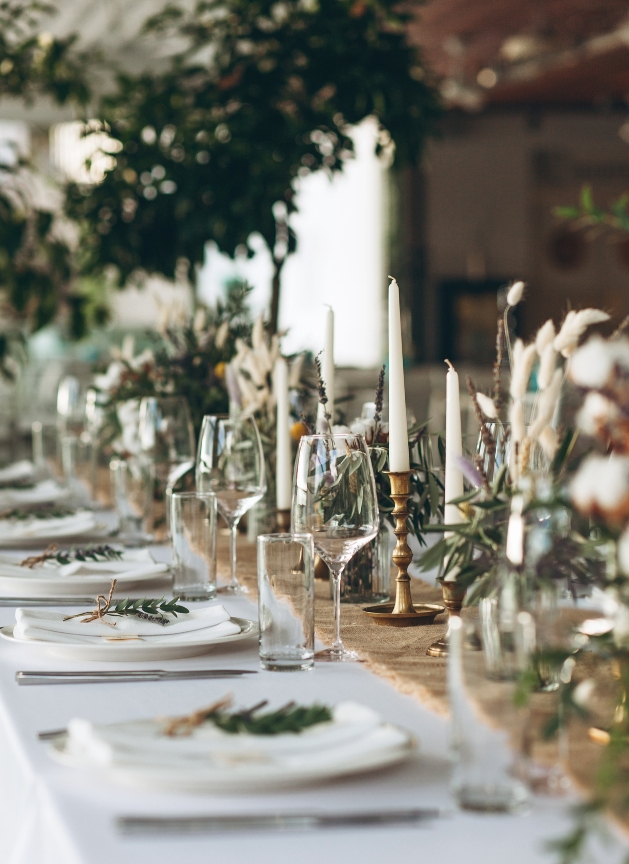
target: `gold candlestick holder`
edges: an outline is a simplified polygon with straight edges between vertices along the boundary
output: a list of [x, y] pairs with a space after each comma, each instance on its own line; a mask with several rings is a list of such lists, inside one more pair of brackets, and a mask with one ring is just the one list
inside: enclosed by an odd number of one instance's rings
[[290, 532], [291, 526], [291, 509], [276, 509], [276, 528], [277, 532], [282, 533]]
[[455, 581], [448, 581], [442, 580], [443, 601], [448, 611], [448, 625], [443, 637], [436, 641], [427, 649], [426, 654], [431, 657], [444, 658], [448, 656], [448, 643], [450, 627], [450, 621], [452, 617], [460, 617], [460, 613], [462, 608], [466, 593], [466, 588], [462, 587]]
[[407, 502], [411, 496], [410, 481], [412, 471], [386, 472], [390, 480], [392, 498], [395, 503], [393, 514], [396, 524], [394, 531], [397, 541], [392, 557], [397, 570], [395, 603], [383, 604], [362, 609], [376, 624], [387, 626], [405, 627], [432, 623], [437, 615], [445, 611], [445, 607], [438, 604], [414, 604], [412, 600], [408, 568], [412, 561], [412, 552], [407, 542], [408, 531], [407, 520], [409, 513]]

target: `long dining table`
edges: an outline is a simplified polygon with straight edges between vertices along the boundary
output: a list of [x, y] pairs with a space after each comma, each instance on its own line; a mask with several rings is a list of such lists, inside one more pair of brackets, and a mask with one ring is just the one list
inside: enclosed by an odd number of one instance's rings
[[[250, 640], [219, 648], [206, 655], [168, 662], [135, 663], [132, 668], [195, 669], [239, 668], [258, 671], [241, 679], [18, 686], [15, 673], [26, 670], [112, 669], [112, 664], [90, 662], [72, 663], [43, 654], [37, 647], [1, 642], [0, 646], [0, 863], [5, 864], [166, 864], [207, 864], [210, 860], [228, 864], [293, 862], [312, 864], [333, 861], [362, 864], [417, 861], [459, 864], [526, 864], [558, 860], [547, 844], [567, 834], [571, 827], [570, 807], [578, 800], [576, 792], [565, 798], [533, 798], [528, 812], [519, 815], [470, 813], [458, 810], [449, 792], [450, 763], [447, 720], [357, 663], [317, 663], [312, 671], [289, 673], [267, 672], [259, 669], [257, 641]], [[417, 755], [396, 767], [303, 788], [244, 795], [226, 794], [196, 795], [127, 788], [52, 760], [48, 743], [38, 739], [38, 732], [64, 728], [74, 716], [102, 723], [187, 713], [209, 704], [229, 692], [243, 707], [267, 699], [273, 707], [288, 702], [333, 704], [350, 698], [374, 708], [386, 719], [408, 729], [418, 741]], [[125, 834], [119, 820], [126, 817], [155, 817], [164, 821], [177, 816], [314, 813], [387, 813], [423, 807], [437, 812], [430, 818], [416, 824], [281, 830], [245, 830], [214, 834], [169, 832]], [[220, 597], [231, 615], [256, 619], [258, 606], [247, 596]], [[618, 835], [609, 846], [593, 847], [595, 859], [606, 864], [621, 861], [627, 849]], [[14, 608], [0, 607], [0, 627], [14, 621]], [[156, 558], [168, 561], [170, 552], [166, 547], [153, 547]]]

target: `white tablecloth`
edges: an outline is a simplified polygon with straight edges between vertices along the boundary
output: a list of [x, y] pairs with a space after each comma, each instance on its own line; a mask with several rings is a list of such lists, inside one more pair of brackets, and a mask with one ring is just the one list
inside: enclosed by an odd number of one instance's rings
[[[547, 841], [564, 835], [570, 827], [566, 801], [536, 798], [528, 815], [477, 815], [456, 811], [448, 792], [447, 722], [356, 664], [320, 664], [310, 673], [262, 673], [244, 680], [17, 687], [15, 671], [32, 669], [111, 668], [111, 664], [73, 664], [40, 655], [36, 648], [0, 643], [0, 863], [5, 864], [171, 864], [244, 864], [247, 860], [259, 864], [297, 864], [423, 862], [450, 864], [524, 864], [557, 860], [544, 849]], [[385, 718], [411, 730], [421, 743], [421, 754], [412, 763], [385, 772], [327, 784], [315, 788], [257, 796], [190, 796], [141, 792], [103, 784], [52, 761], [36, 732], [63, 727], [76, 715], [101, 722], [190, 712], [230, 692], [239, 704], [252, 704], [266, 697], [275, 705], [288, 701], [332, 703], [347, 699], [355, 699], [376, 708]], [[441, 818], [421, 827], [328, 830], [309, 833], [253, 833], [207, 837], [121, 837], [115, 830], [115, 816], [233, 813], [315, 809], [336, 812], [352, 809], [382, 810], [417, 806], [440, 807], [448, 812]], [[231, 667], [259, 669], [255, 641], [201, 657], [165, 663], [133, 664], [133, 668], [210, 668]], [[227, 598], [225, 604], [232, 614], [256, 618], [256, 607], [245, 598]], [[605, 864], [620, 862], [623, 852], [618, 842], [611, 848], [605, 847], [596, 857]], [[0, 625], [11, 623], [14, 611], [0, 608]]]

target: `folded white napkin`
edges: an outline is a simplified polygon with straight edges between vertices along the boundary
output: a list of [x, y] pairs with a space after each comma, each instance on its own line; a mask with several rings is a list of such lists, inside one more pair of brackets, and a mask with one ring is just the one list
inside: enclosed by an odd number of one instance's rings
[[107, 725], [96, 725], [84, 719], [72, 719], [68, 725], [68, 748], [71, 753], [93, 764], [108, 765], [161, 766], [185, 770], [231, 765], [239, 769], [247, 765], [274, 764], [289, 768], [334, 767], [369, 752], [403, 746], [410, 740], [404, 731], [383, 722], [379, 714], [366, 706], [348, 701], [334, 707], [332, 721], [316, 725], [300, 732], [266, 736], [243, 733], [229, 734], [208, 723], [198, 726], [190, 736], [170, 737], [163, 734], [164, 723], [156, 720]]
[[72, 537], [95, 532], [98, 527], [92, 512], [88, 511], [78, 511], [74, 514], [62, 517], [15, 519], [0, 519], [0, 543], [24, 539]]
[[121, 637], [139, 637], [152, 643], [180, 641], [199, 641], [205, 638], [214, 639], [241, 632], [239, 625], [232, 621], [222, 605], [218, 605], [196, 610], [177, 616], [166, 614], [169, 624], [163, 625], [134, 616], [123, 616], [105, 615], [104, 620], [116, 626], [109, 626], [98, 619], [87, 623], [78, 617], [66, 621], [64, 613], [22, 608], [16, 609], [16, 621], [14, 632], [15, 638], [68, 643], [96, 643]]
[[33, 463], [29, 460], [21, 460], [0, 469], [0, 484], [4, 485], [12, 483], [25, 482], [29, 481], [34, 477], [35, 469]]
[[161, 575], [168, 572], [168, 565], [154, 561], [148, 549], [135, 549], [131, 550], [120, 550], [120, 558], [108, 560], [99, 560], [73, 561], [67, 564], [61, 564], [55, 559], [49, 559], [41, 565], [31, 568], [19, 565], [25, 556], [21, 553], [19, 557], [5, 558], [0, 557], [0, 580], [8, 578], [33, 579], [37, 580], [70, 577], [84, 578], [89, 577], [102, 577], [98, 581], [102, 582], [109, 577], [117, 579], [121, 582]]
[[8, 488], [0, 489], [0, 509], [56, 502], [68, 496], [68, 490], [59, 485], [55, 480], [45, 480], [38, 483], [31, 488]]

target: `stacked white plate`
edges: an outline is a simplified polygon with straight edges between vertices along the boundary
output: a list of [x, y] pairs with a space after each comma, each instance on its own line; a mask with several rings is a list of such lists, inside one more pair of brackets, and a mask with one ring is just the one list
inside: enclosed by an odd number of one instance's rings
[[[125, 597], [129, 591], [135, 595], [139, 592], [158, 591], [158, 596], [169, 589], [172, 583], [168, 566], [153, 559], [148, 549], [119, 550], [118, 557], [107, 560], [75, 560], [63, 565], [57, 559], [49, 559], [36, 567], [20, 566], [26, 559], [25, 553], [0, 556], [0, 597], [14, 597], [31, 598], [96, 596], [103, 593], [107, 595], [113, 578], [117, 580], [116, 596]], [[75, 553], [68, 553], [73, 559]]]
[[412, 736], [401, 728], [384, 722], [375, 711], [359, 703], [345, 702], [334, 707], [332, 721], [311, 726], [298, 733], [283, 733], [275, 735], [229, 734], [206, 721], [186, 737], [170, 737], [164, 734], [164, 721], [153, 719], [108, 725], [97, 725], [83, 719], [72, 720], [68, 727], [68, 734], [52, 742], [51, 755], [63, 763], [95, 773], [106, 779], [128, 785], [156, 790], [207, 793], [265, 792], [274, 787], [298, 786], [385, 767], [407, 759], [418, 746]]

